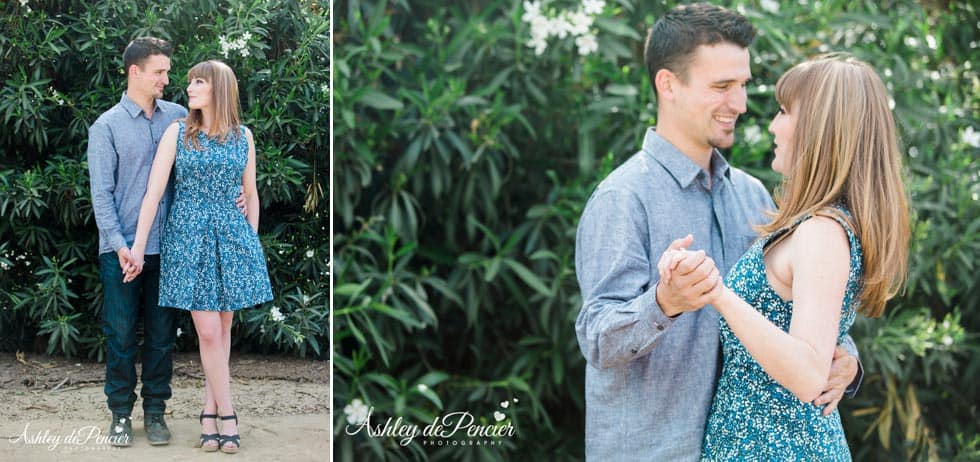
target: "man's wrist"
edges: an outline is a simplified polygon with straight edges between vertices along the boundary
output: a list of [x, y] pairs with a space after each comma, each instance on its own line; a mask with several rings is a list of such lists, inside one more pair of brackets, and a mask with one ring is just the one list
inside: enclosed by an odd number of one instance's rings
[[656, 298], [655, 296], [656, 302], [663, 314], [670, 318], [675, 318], [682, 313], [680, 310], [675, 310], [669, 307], [661, 301], [664, 299], [661, 296], [661, 285], [658, 281], [655, 292]]

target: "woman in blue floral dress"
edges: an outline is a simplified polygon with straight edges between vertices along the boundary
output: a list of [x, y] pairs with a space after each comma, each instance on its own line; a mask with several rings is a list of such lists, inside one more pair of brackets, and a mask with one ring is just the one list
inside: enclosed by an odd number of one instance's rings
[[[910, 230], [896, 132], [884, 84], [869, 65], [843, 55], [825, 55], [792, 67], [776, 84], [776, 97], [781, 107], [768, 129], [774, 135], [775, 153], [772, 168], [784, 177], [773, 222], [759, 228], [762, 235], [711, 292], [710, 303], [719, 313], [723, 361], [722, 372], [709, 414], [702, 450], [702, 460], [847, 461], [851, 458], [837, 410], [824, 417], [821, 407], [812, 403], [825, 387], [836, 344], [846, 335], [858, 311], [872, 317], [880, 315], [886, 303], [904, 283]], [[666, 282], [686, 251], [666, 251], [658, 266]]]
[[[137, 267], [133, 277], [142, 269], [143, 253], [150, 225], [167, 185], [171, 170], [175, 170], [174, 197], [162, 239], [161, 256], [160, 306], [189, 310], [198, 335], [202, 365], [206, 379], [200, 445], [206, 451], [236, 452], [239, 446], [238, 423], [231, 401], [229, 364], [231, 327], [235, 311], [271, 300], [272, 294], [265, 260], [257, 233], [260, 207], [256, 186], [255, 148], [252, 133], [240, 123], [237, 82], [233, 71], [221, 61], [206, 61], [193, 66], [188, 73], [188, 117], [171, 125], [163, 135], [152, 167], [147, 192], [142, 203], [132, 255]], [[234, 205], [240, 189], [245, 196], [247, 213], [244, 217]]]

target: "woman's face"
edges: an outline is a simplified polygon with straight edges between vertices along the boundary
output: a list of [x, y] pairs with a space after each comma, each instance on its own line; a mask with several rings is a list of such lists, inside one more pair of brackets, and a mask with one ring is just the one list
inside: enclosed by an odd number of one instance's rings
[[191, 80], [187, 88], [188, 100], [188, 107], [191, 109], [200, 109], [211, 105], [212, 93], [212, 84], [201, 77], [194, 77]]
[[768, 127], [768, 131], [774, 135], [774, 152], [775, 156], [772, 165], [773, 170], [784, 176], [788, 174], [791, 167], [794, 154], [793, 149], [793, 141], [797, 120], [797, 112], [790, 113], [785, 106], [781, 105], [778, 112]]

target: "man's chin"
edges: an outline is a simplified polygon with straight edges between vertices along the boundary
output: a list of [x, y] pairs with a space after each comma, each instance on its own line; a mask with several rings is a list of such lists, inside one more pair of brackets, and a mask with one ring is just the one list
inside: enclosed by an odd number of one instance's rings
[[716, 138], [709, 140], [710, 145], [718, 149], [727, 149], [731, 147], [734, 143], [734, 136], [727, 136], [729, 137]]

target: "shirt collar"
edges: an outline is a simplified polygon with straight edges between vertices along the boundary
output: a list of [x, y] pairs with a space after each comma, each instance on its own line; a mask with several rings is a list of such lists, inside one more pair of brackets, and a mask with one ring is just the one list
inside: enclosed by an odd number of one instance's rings
[[[655, 132], [655, 127], [649, 127], [643, 142], [643, 150], [661, 164], [682, 188], [687, 188], [698, 176], [702, 171], [701, 167], [681, 152], [672, 144]], [[711, 160], [712, 178], [718, 180], [723, 176], [728, 178], [730, 174], [730, 166], [717, 149], [712, 149]]]
[[[143, 109], [134, 101], [130, 98], [126, 92], [124, 91], [121, 98], [120, 103], [127, 112], [133, 119], [143, 113]], [[154, 113], [158, 112], [163, 113], [167, 111], [159, 104], [158, 99], [154, 99]]]

